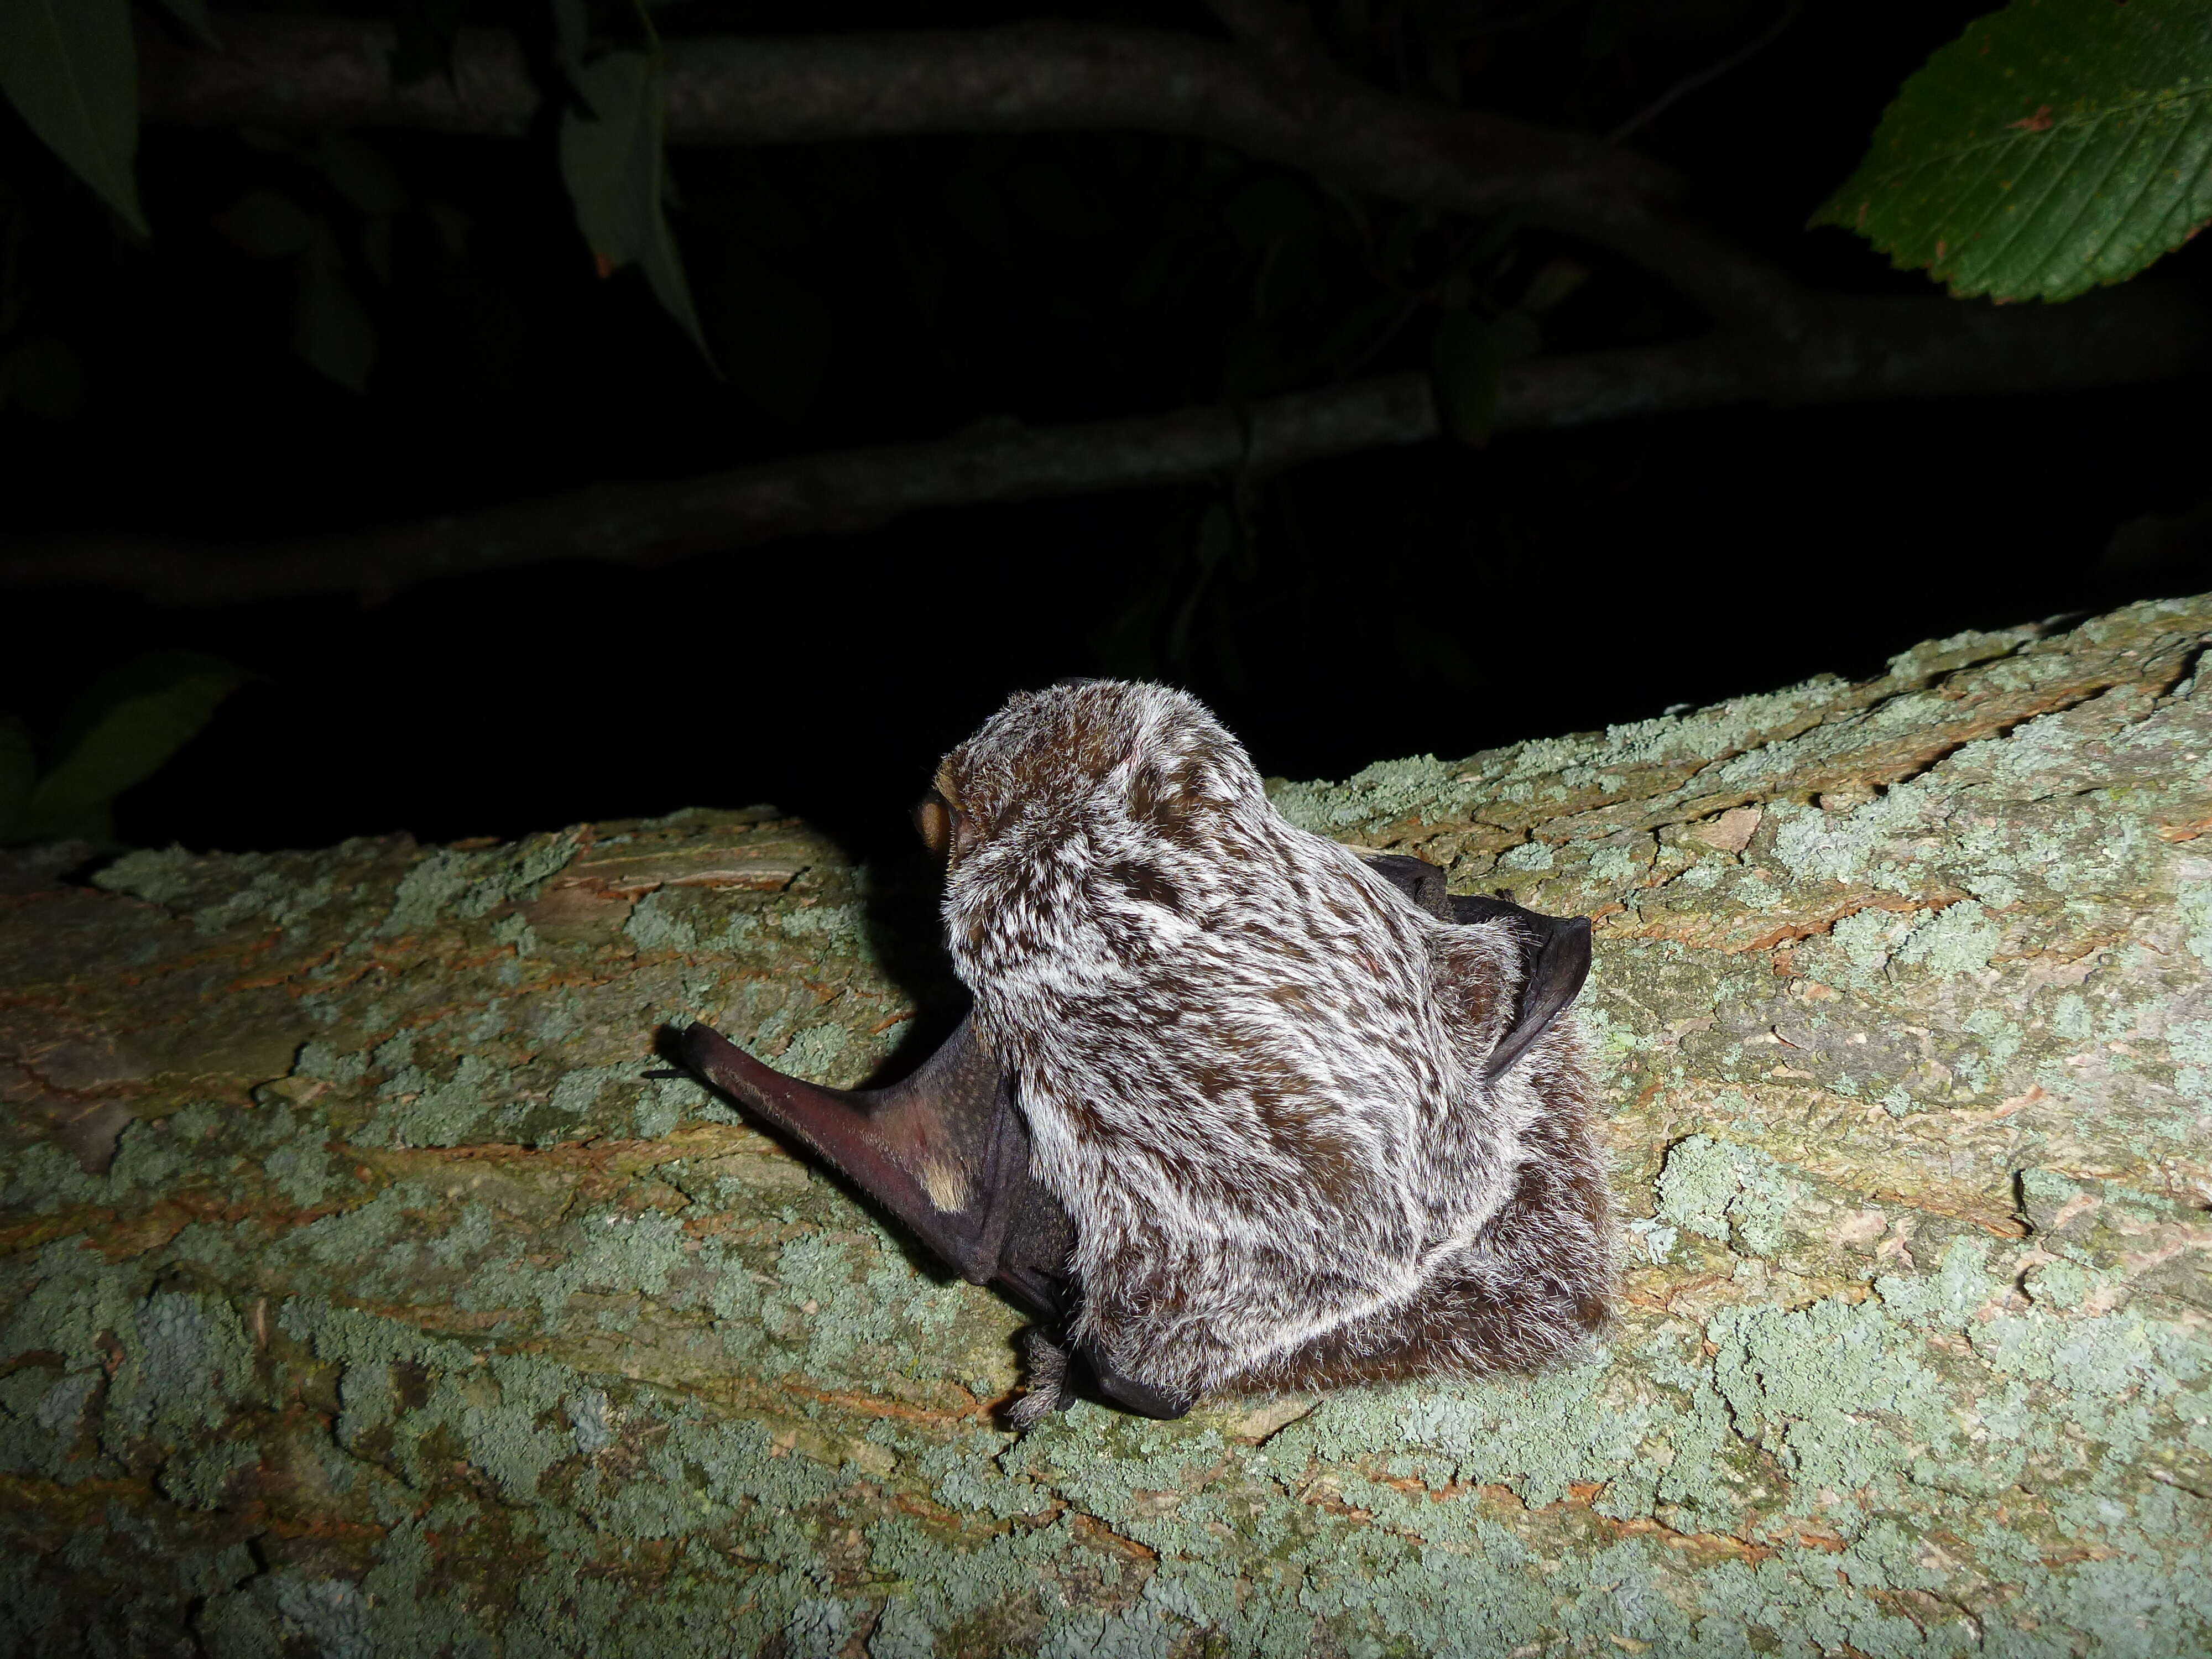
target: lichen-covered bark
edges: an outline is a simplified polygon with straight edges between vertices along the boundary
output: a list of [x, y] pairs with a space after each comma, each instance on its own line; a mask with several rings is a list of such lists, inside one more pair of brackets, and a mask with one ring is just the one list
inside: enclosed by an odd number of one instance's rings
[[704, 1017], [800, 1073], [856, 1081], [915, 1029], [914, 1002], [884, 963], [921, 928], [817, 836], [766, 812], [695, 813], [472, 849], [360, 841], [325, 853], [237, 857], [138, 853], [74, 885], [63, 853], [16, 856], [0, 878], [0, 1092], [8, 1103], [0, 1245], [0, 1650], [171, 1654], [1555, 1654], [2177, 1655], [2212, 1650], [2212, 692], [2193, 678], [2212, 620], [2204, 599], [2137, 606], [2049, 638], [2031, 629], [1919, 647], [1870, 684], [1825, 680], [1674, 719], [1277, 792], [1306, 824], [1449, 864], [1455, 885], [1598, 917], [1599, 960], [1585, 1006], [1606, 1093], [1627, 1267], [1619, 1327], [1586, 1364], [1532, 1381], [1216, 1401], [1165, 1425], [1080, 1406], [1018, 1443], [992, 1416], [1015, 1379], [1010, 1310], [922, 1266], [863, 1208], [684, 1082], [647, 1075], [658, 1024]]

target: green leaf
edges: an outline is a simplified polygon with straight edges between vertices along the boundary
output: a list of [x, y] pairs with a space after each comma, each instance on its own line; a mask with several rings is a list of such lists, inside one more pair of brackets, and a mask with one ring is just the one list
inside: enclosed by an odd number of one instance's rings
[[1433, 389], [1440, 419], [1447, 431], [1462, 441], [1478, 447], [1486, 443], [1494, 425], [1508, 343], [1497, 329], [1469, 310], [1446, 311], [1431, 344], [1431, 368]]
[[26, 810], [9, 831], [13, 839], [32, 841], [80, 837], [98, 842], [112, 842], [112, 805], [117, 795], [155, 773], [204, 727], [222, 700], [251, 676], [235, 665], [192, 653], [161, 653], [137, 658], [97, 680], [65, 714], [56, 734], [55, 750], [61, 757], [32, 790]]
[[638, 263], [663, 307], [710, 360], [678, 253], [662, 208], [665, 182], [663, 143], [664, 83], [659, 58], [646, 53], [613, 52], [571, 72], [571, 78], [589, 106], [590, 115], [572, 109], [563, 115], [560, 141], [562, 170], [583, 234], [605, 274], [632, 263]]
[[0, 0], [0, 87], [33, 131], [142, 234], [150, 234], [138, 202], [132, 167], [137, 131], [135, 49], [127, 0]]
[[1812, 220], [1861, 232], [1900, 268], [1925, 268], [1955, 295], [2059, 300], [2132, 276], [2212, 220], [2212, 9], [2198, 0], [2018, 0], [1976, 22], [1911, 78], [1883, 117], [1867, 156], [1852, 177]]
[[291, 347], [297, 356], [334, 382], [358, 394], [365, 394], [377, 352], [377, 333], [372, 319], [347, 276], [343, 256], [335, 237], [326, 225], [319, 225], [316, 237], [297, 261]]

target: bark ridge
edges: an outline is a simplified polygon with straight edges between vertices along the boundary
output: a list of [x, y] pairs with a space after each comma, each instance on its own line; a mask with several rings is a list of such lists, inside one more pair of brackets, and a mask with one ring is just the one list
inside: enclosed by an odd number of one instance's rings
[[1077, 1408], [1017, 1442], [994, 1416], [1014, 1388], [1016, 1315], [981, 1291], [932, 1275], [848, 1196], [682, 1081], [649, 1076], [658, 1024], [706, 1018], [792, 1072], [853, 1085], [928, 1023], [927, 900], [767, 808], [580, 827], [507, 845], [419, 848], [402, 836], [287, 854], [134, 854], [78, 882], [65, 848], [0, 860], [0, 1648], [262, 1654], [2183, 1654], [2212, 1648], [2212, 697], [2198, 678], [2212, 596], [1917, 646], [1870, 682], [1824, 678], [1687, 714], [1275, 791], [1308, 828], [1444, 863], [1455, 888], [1597, 918], [1598, 961], [1587, 995], [1627, 1266], [1621, 1322], [1586, 1362], [1533, 1381], [1212, 1401], [1174, 1425]]

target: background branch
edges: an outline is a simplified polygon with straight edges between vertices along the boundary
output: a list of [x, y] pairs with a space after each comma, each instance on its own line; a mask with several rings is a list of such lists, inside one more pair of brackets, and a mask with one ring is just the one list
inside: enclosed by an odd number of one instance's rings
[[[254, 546], [206, 546], [149, 535], [70, 535], [0, 544], [0, 589], [93, 585], [177, 605], [219, 605], [312, 594], [351, 593], [373, 599], [428, 580], [555, 560], [657, 562], [799, 535], [858, 531], [923, 507], [1074, 495], [1190, 482], [1247, 470], [1263, 472], [1370, 448], [1428, 441], [1439, 430], [1426, 377], [1398, 374], [1262, 401], [1241, 415], [1217, 408], [1046, 428], [988, 423], [940, 441], [826, 453], [688, 478], [604, 484], [459, 515]], [[1505, 371], [1494, 426], [1505, 433], [1757, 401], [1788, 405], [2075, 389], [2169, 378], [2212, 365], [2212, 325], [2184, 290], [2141, 283], [2054, 310], [1967, 306], [1935, 298], [1832, 302], [1793, 355], [1778, 356], [1766, 338], [1722, 333], [1678, 344], [1527, 362]]]
[[[1474, 215], [1517, 206], [1534, 222], [1590, 240], [1651, 271], [1716, 316], [1795, 332], [1806, 300], [1784, 272], [1711, 230], [1680, 208], [1687, 185], [1672, 168], [1593, 138], [1482, 112], [1449, 110], [1390, 96], [1346, 76], [1187, 34], [1036, 22], [996, 29], [771, 40], [699, 39], [668, 42], [666, 138], [677, 145], [747, 144], [928, 133], [1115, 130], [1208, 139], [1382, 198]], [[467, 29], [456, 40], [451, 77], [393, 83], [390, 26], [341, 19], [227, 19], [224, 53], [188, 49], [146, 32], [140, 108], [146, 121], [207, 127], [261, 124], [394, 127], [509, 137], [526, 132], [542, 100], [520, 48], [506, 33]]]

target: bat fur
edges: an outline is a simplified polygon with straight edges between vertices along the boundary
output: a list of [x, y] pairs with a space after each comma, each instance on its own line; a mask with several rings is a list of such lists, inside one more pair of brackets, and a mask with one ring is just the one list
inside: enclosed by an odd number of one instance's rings
[[[1245, 750], [1194, 698], [1157, 685], [1090, 680], [1017, 696], [943, 762], [922, 823], [949, 855], [943, 910], [951, 957], [975, 1004], [956, 1042], [1001, 1078], [999, 1138], [1026, 1131], [1030, 1157], [1011, 1206], [1032, 1257], [993, 1278], [996, 1234], [963, 1272], [1005, 1287], [1016, 1272], [1110, 1398], [1152, 1415], [1176, 1415], [1207, 1391], [1530, 1371], [1569, 1357], [1607, 1320], [1611, 1282], [1607, 1182], [1590, 1132], [1591, 1092], [1578, 1036], [1565, 1012], [1588, 962], [1588, 927], [1443, 892], [1441, 873], [1410, 860], [1370, 860], [1291, 824], [1271, 805]], [[1040, 1332], [1015, 1425], [1026, 1426], [1063, 1401], [1067, 1353]], [[716, 1038], [694, 1067], [744, 1100], [775, 1075]], [[901, 1215], [965, 1191], [933, 1165], [941, 1190], [888, 1200]], [[838, 1109], [896, 1115], [869, 1097]]]

